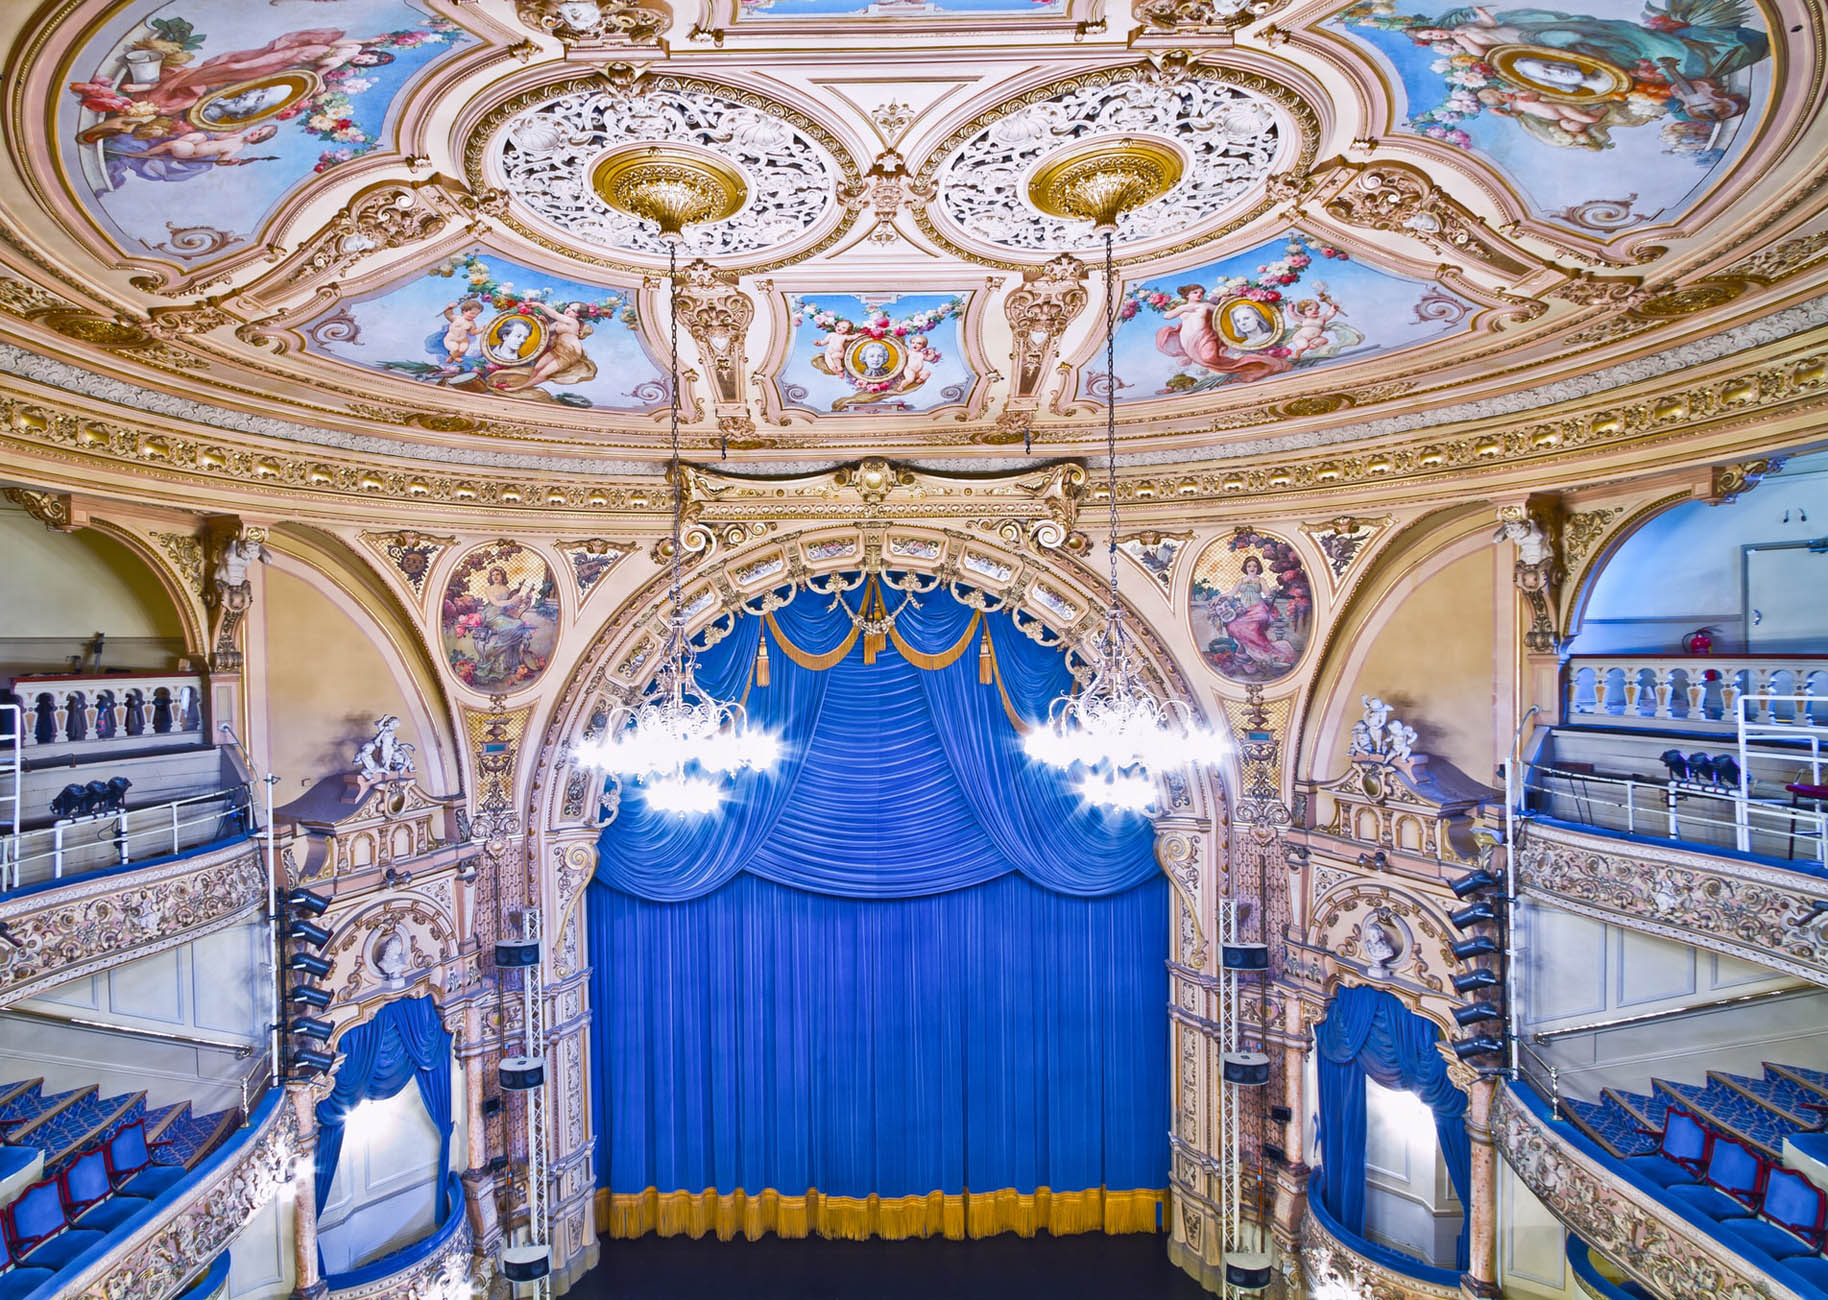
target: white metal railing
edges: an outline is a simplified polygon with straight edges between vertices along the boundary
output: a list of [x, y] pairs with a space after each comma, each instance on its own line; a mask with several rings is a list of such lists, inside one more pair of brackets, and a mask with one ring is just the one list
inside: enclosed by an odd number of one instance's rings
[[[1828, 814], [1819, 806], [1809, 807], [1754, 796], [1743, 775], [1740, 788], [1624, 774], [1605, 774], [1539, 765], [1526, 771], [1522, 785], [1524, 810], [1601, 828], [1712, 847], [1730, 846], [1752, 852], [1753, 836], [1773, 849], [1783, 843], [1786, 857], [1794, 858], [1799, 843], [1809, 850], [1808, 857], [1828, 867]], [[1718, 815], [1706, 810], [1726, 806]]]
[[1828, 656], [1739, 656], [1577, 655], [1569, 658], [1566, 665], [1566, 719], [1592, 725], [1732, 731], [1744, 699], [1763, 701], [1752, 720], [1766, 726], [1828, 726]]
[[195, 674], [120, 674], [26, 676], [15, 679], [12, 688], [24, 716], [18, 738], [28, 761], [36, 754], [83, 754], [118, 749], [144, 748], [150, 743], [171, 743], [202, 740], [202, 678]]
[[137, 858], [175, 854], [226, 838], [229, 834], [254, 832], [249, 786], [240, 784], [155, 805], [58, 820], [49, 827], [22, 833], [7, 876], [0, 877], [0, 888], [11, 889], [113, 865], [129, 865]]
[[0, 889], [16, 875], [20, 849], [20, 836], [22, 821], [22, 791], [23, 767], [21, 749], [21, 729], [24, 715], [21, 706], [11, 703], [0, 703], [0, 781], [6, 781], [6, 788], [0, 792], [0, 805], [6, 806], [4, 839], [0, 839]]
[[[1746, 695], [1738, 697], [1736, 715], [1739, 774], [1739, 810], [1751, 806], [1754, 782], [1748, 766], [1752, 744], [1759, 741], [1779, 741], [1788, 753], [1800, 757], [1800, 746], [1807, 745], [1811, 787], [1821, 788], [1823, 777], [1823, 741], [1828, 738], [1828, 726], [1814, 724], [1811, 707], [1822, 702], [1810, 695]], [[1742, 851], [1750, 851], [1750, 824], [1742, 816], [1737, 827], [1736, 847]]]

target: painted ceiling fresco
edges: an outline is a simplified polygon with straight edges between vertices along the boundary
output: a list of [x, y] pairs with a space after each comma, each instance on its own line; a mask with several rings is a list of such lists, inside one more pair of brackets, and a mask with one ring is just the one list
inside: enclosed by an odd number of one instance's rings
[[789, 303], [790, 336], [788, 360], [778, 374], [778, 384], [786, 403], [825, 413], [884, 414], [918, 412], [963, 399], [976, 377], [963, 361], [966, 297], [934, 294], [907, 295], [886, 292], [869, 294], [823, 293], [792, 297]]
[[1360, 0], [1334, 16], [1333, 27], [1372, 47], [1398, 73], [1406, 100], [1404, 127], [1452, 147], [1478, 153], [1503, 168], [1542, 213], [1581, 228], [1611, 232], [1677, 215], [1704, 193], [1711, 179], [1729, 169], [1764, 111], [1771, 89], [1771, 43], [1753, 0], [1584, 0], [1561, 7], [1468, 6], [1437, 0]]
[[436, 263], [430, 270], [362, 300], [343, 304], [303, 327], [309, 347], [332, 357], [448, 392], [497, 396], [583, 408], [647, 409], [667, 401], [666, 374], [643, 349], [636, 308], [628, 291], [587, 286], [474, 250]]
[[[1462, 328], [1472, 313], [1470, 303], [1437, 285], [1383, 272], [1320, 240], [1296, 232], [1212, 264], [1125, 286], [1117, 312], [1117, 392], [1120, 403], [1186, 396], [1362, 358], [1436, 339]], [[1102, 401], [1107, 391], [1099, 355], [1081, 369], [1083, 387]]]
[[404, 0], [277, 0], [257, 5], [240, 0], [173, 0], [163, 4], [134, 6], [116, 17], [76, 55], [58, 121], [64, 164], [85, 206], [133, 250], [149, 249], [184, 257], [245, 241], [295, 184], [389, 144], [389, 117], [401, 90], [427, 65], [470, 39], [450, 20]]
[[[1088, 0], [148, 0], [85, 0], [48, 28], [23, 7], [0, 5], [0, 28], [16, 51], [0, 176], [0, 271], [35, 287], [0, 300], [41, 351], [84, 347], [162, 397], [259, 410], [272, 436], [378, 437], [377, 424], [430, 433], [489, 464], [511, 435], [554, 455], [619, 447], [644, 460], [667, 445], [668, 244], [597, 191], [594, 170], [611, 151], [657, 148], [715, 163], [741, 194], [726, 220], [689, 227], [677, 250], [683, 445], [737, 459], [1098, 453], [1098, 407], [1114, 394], [1124, 447], [1165, 457], [1294, 440], [1342, 442], [1527, 410], [1519, 395], [1810, 300], [1798, 275], [1828, 279], [1828, 200], [1808, 186], [1828, 162], [1812, 123], [1828, 111], [1828, 11], [1816, 0], [1136, 0], [1124, 13]], [[1089, 221], [1037, 204], [1030, 185], [1071, 150], [1130, 140], [1175, 161], [1166, 188], [1116, 221], [1114, 367], [1104, 354], [1105, 244]], [[1171, 542], [1136, 543], [1138, 565], [1172, 565]]]

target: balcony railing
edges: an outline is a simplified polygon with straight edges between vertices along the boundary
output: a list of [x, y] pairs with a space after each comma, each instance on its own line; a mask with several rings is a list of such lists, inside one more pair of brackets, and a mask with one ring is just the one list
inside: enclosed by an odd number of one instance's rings
[[0, 892], [110, 867], [130, 865], [135, 860], [173, 856], [214, 843], [254, 833], [250, 786], [242, 784], [149, 806], [59, 820], [48, 827], [17, 833], [9, 838], [10, 848], [0, 863]]
[[1828, 726], [1828, 656], [1770, 656], [1710, 657], [1638, 655], [1576, 655], [1565, 663], [1566, 719], [1573, 724], [1634, 728], [1732, 732], [1735, 728], [1741, 697], [1762, 697], [1769, 704], [1753, 710], [1750, 720], [1756, 724]]
[[28, 764], [35, 758], [128, 752], [160, 746], [203, 743], [203, 692], [199, 674], [123, 674], [28, 676], [15, 679], [12, 689], [24, 714], [18, 738]]

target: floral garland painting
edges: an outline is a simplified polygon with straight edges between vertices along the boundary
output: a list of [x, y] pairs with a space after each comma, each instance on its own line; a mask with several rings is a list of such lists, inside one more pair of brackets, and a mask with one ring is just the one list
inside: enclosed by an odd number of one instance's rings
[[[1590, 230], [1607, 232], [1650, 221], [1679, 208], [1742, 143], [1746, 122], [1756, 122], [1771, 87], [1770, 41], [1752, 0], [1589, 0], [1569, 9], [1452, 4], [1438, 0], [1360, 0], [1336, 14], [1335, 25], [1377, 47], [1395, 66], [1406, 90], [1408, 128], [1446, 144], [1487, 154], [1507, 169], [1551, 214]], [[1570, 161], [1583, 153], [1607, 155], [1591, 164]]]
[[[1129, 287], [1118, 304], [1117, 385], [1119, 401], [1201, 393], [1229, 384], [1256, 382], [1301, 369], [1439, 337], [1469, 316], [1470, 306], [1435, 286], [1389, 274], [1357, 262], [1344, 250], [1292, 232], [1284, 238], [1219, 263]], [[1110, 380], [1087, 367], [1082, 374], [1082, 393], [1102, 400]], [[1323, 266], [1326, 279], [1314, 278]]]
[[558, 603], [553, 572], [542, 556], [516, 543], [503, 541], [473, 550], [462, 559], [447, 582], [440, 609], [443, 643], [453, 675], [466, 685], [483, 692], [503, 693], [534, 684], [545, 671], [557, 640]]
[[794, 334], [781, 385], [785, 400], [829, 411], [911, 412], [962, 399], [974, 376], [957, 358], [962, 342], [959, 326], [969, 301], [964, 297], [884, 294], [876, 295], [821, 295], [819, 299], [793, 298], [788, 302]]
[[667, 401], [666, 378], [644, 348], [631, 291], [582, 284], [510, 263], [478, 250], [436, 264], [422, 275], [358, 302], [345, 302], [303, 328], [310, 347], [389, 373], [460, 392], [490, 394], [581, 408], [648, 409]]
[[78, 79], [70, 82], [62, 134], [72, 175], [81, 176], [91, 203], [139, 253], [149, 249], [182, 257], [214, 253], [248, 237], [294, 183], [382, 146], [389, 108], [406, 83], [435, 58], [472, 39], [454, 22], [403, 0], [353, 0], [336, 5], [333, 26], [289, 24], [324, 20], [323, 8], [288, 0], [257, 6], [237, 0], [174, 0], [136, 7], [107, 24], [73, 64]]
[[1281, 679], [1294, 670], [1308, 646], [1312, 630], [1313, 588], [1305, 567], [1289, 541], [1247, 528], [1209, 544], [1196, 561], [1191, 591], [1190, 614], [1195, 639], [1208, 665], [1223, 677], [1239, 683], [1267, 683]]

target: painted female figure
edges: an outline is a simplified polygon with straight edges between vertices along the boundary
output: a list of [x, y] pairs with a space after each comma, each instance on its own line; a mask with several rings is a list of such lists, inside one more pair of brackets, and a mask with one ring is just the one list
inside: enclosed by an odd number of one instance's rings
[[543, 302], [533, 301], [526, 304], [527, 308], [540, 314], [548, 323], [546, 347], [532, 363], [497, 370], [490, 376], [489, 387], [501, 392], [521, 392], [548, 383], [586, 383], [597, 377], [598, 367], [585, 348], [584, 341], [593, 331], [584, 314], [588, 308], [583, 302], [571, 302], [560, 312]]
[[481, 623], [471, 634], [477, 652], [479, 671], [477, 676], [492, 683], [512, 681], [521, 667], [535, 630], [523, 617], [531, 602], [531, 592], [509, 586], [506, 569], [498, 565], [490, 568], [482, 591], [483, 603]]
[[1291, 666], [1299, 656], [1292, 642], [1275, 634], [1274, 626], [1278, 620], [1272, 593], [1265, 590], [1263, 562], [1252, 554], [1243, 561], [1240, 580], [1232, 591], [1215, 597], [1210, 604], [1210, 619], [1237, 643], [1238, 651], [1254, 664], [1277, 669]]
[[1156, 341], [1158, 350], [1179, 362], [1190, 363], [1215, 373], [1236, 376], [1240, 381], [1249, 382], [1286, 371], [1291, 367], [1287, 358], [1263, 354], [1242, 353], [1227, 346], [1213, 319], [1218, 304], [1208, 300], [1204, 286], [1192, 283], [1177, 290], [1183, 300], [1166, 308], [1162, 314], [1170, 322], [1157, 330]]

